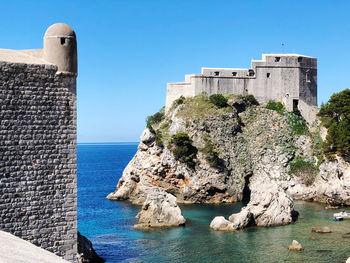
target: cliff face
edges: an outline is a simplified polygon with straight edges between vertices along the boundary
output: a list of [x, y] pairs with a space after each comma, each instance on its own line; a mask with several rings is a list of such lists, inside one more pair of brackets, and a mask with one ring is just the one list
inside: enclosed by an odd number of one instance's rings
[[[125, 169], [115, 192], [110, 194], [107, 198], [114, 200], [128, 199], [134, 203], [142, 204], [145, 200], [148, 193], [156, 186], [175, 196], [180, 203], [208, 203], [237, 202], [250, 197], [250, 191], [260, 187], [268, 187], [268, 182], [275, 184], [296, 199], [314, 200], [336, 204], [350, 204], [350, 163], [340, 158], [333, 161], [322, 160], [321, 141], [317, 127], [313, 127], [314, 132], [309, 132], [304, 121], [290, 113], [279, 114], [275, 111], [268, 109], [264, 106], [253, 106], [243, 98], [232, 98], [228, 100], [229, 107], [219, 108], [209, 102], [205, 96], [199, 96], [194, 98], [190, 98], [178, 105], [174, 104], [162, 121], [154, 125], [152, 129], [147, 129], [143, 132], [137, 153]], [[189, 165], [180, 160], [176, 160], [174, 156], [174, 146], [170, 145], [171, 136], [180, 132], [184, 132], [193, 140], [192, 145], [198, 149], [195, 165]]]

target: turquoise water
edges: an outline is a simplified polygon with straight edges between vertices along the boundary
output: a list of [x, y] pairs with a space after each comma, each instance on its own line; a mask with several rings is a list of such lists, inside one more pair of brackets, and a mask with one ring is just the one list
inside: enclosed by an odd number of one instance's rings
[[[188, 220], [185, 227], [156, 230], [143, 232], [135, 230], [131, 227], [136, 223], [135, 216], [141, 207], [125, 202], [108, 201], [105, 196], [114, 190], [124, 168], [135, 153], [137, 148], [137, 144], [115, 144], [111, 145], [101, 144], [90, 144], [88, 145], [78, 145], [78, 227], [80, 232], [91, 240], [97, 252], [109, 262], [296, 262], [344, 262], [350, 255], [350, 239], [343, 239], [341, 235], [350, 231], [350, 221], [335, 222], [330, 219], [335, 211], [325, 210], [323, 205], [303, 202], [296, 202], [296, 208], [300, 213], [299, 220], [294, 224], [286, 226], [267, 228], [250, 228], [246, 230], [234, 232], [217, 232], [209, 229], [210, 222], [217, 215], [227, 216], [240, 210], [243, 203], [218, 205], [181, 205], [183, 214]], [[300, 253], [288, 251], [287, 247], [294, 239], [298, 240], [306, 250]], [[329, 234], [311, 233], [311, 227], [320, 227], [328, 226], [334, 231]]]

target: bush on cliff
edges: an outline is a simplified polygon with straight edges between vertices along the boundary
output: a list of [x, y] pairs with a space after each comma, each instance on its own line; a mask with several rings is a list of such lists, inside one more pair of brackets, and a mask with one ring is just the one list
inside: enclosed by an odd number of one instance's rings
[[228, 106], [227, 102], [227, 98], [220, 94], [214, 94], [210, 96], [209, 97], [209, 101], [219, 108], [223, 108]]
[[183, 132], [178, 133], [172, 136], [168, 144], [168, 147], [172, 152], [176, 160], [185, 163], [190, 167], [192, 168], [196, 165], [195, 159], [196, 161], [197, 153], [198, 151], [196, 147], [192, 145], [193, 141], [189, 138], [188, 134], [187, 134]]
[[333, 94], [328, 102], [324, 105], [322, 105], [318, 115], [321, 119], [322, 124], [328, 129], [328, 131], [324, 145], [324, 149], [325, 155], [329, 158], [334, 158], [335, 154], [348, 157], [350, 156], [350, 90], [347, 89], [341, 92]]
[[287, 120], [288, 126], [293, 134], [296, 135], [304, 135], [308, 133], [308, 128], [307, 124], [305, 120], [301, 115], [296, 112], [292, 111], [294, 112], [288, 112], [287, 115]]
[[273, 101], [269, 101], [266, 106], [267, 109], [273, 110], [280, 114], [281, 115], [283, 115], [285, 111], [285, 109], [282, 103], [280, 102]]
[[164, 119], [165, 115], [165, 109], [163, 106], [163, 108], [153, 115], [148, 116], [146, 119], [146, 124], [147, 128], [151, 129], [152, 131], [152, 125], [156, 124], [160, 122]]
[[222, 161], [219, 157], [219, 153], [215, 150], [213, 143], [207, 138], [204, 138], [205, 144], [203, 148], [201, 150], [205, 156], [206, 160], [208, 161], [209, 165], [215, 168], [220, 168], [221, 164], [222, 166]]
[[310, 186], [314, 181], [318, 171], [317, 167], [311, 162], [305, 160], [300, 156], [296, 156], [290, 163], [290, 171], [289, 169], [290, 174], [293, 174], [301, 178], [304, 184], [308, 186]]

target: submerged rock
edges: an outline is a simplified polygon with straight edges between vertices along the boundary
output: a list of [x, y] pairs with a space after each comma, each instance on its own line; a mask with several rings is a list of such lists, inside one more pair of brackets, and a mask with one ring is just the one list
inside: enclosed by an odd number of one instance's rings
[[304, 250], [304, 249], [298, 241], [294, 240], [293, 240], [291, 245], [289, 246], [288, 247], [289, 250], [294, 251], [299, 251], [297, 252]]
[[80, 263], [102, 263], [106, 261], [102, 258], [98, 256], [93, 247], [91, 241], [90, 241], [84, 236], [79, 233], [81, 232], [78, 232], [78, 249], [77, 262]]
[[187, 220], [182, 216], [181, 211], [176, 202], [176, 198], [172, 195], [159, 188], [154, 187], [151, 192], [147, 196], [146, 200], [144, 203], [141, 210], [136, 217], [138, 218], [138, 223], [133, 227], [136, 229], [146, 229], [152, 227], [160, 227], [179, 226], [183, 226]]
[[312, 227], [312, 230], [310, 231], [317, 233], [330, 233], [332, 232], [330, 228], [328, 227]]
[[344, 238], [350, 238], [350, 232], [348, 233], [346, 233], [341, 236]]

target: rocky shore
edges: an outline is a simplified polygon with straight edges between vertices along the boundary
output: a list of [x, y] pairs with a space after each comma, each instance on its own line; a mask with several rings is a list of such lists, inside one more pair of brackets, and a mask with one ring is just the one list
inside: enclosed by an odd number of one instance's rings
[[[339, 156], [329, 161], [322, 156], [321, 145], [325, 135], [324, 129], [320, 128], [317, 122], [308, 125], [301, 119], [287, 112], [281, 114], [262, 105], [258, 106], [252, 104], [244, 98], [232, 98], [227, 108], [214, 107], [204, 96], [198, 96], [174, 105], [161, 120], [144, 131], [136, 154], [125, 169], [115, 191], [106, 197], [111, 200], [128, 200], [136, 204], [144, 204], [159, 189], [176, 197], [177, 203], [223, 203], [250, 200], [248, 204], [239, 214], [230, 216], [230, 220], [217, 219], [212, 222], [221, 222], [223, 228], [240, 228], [251, 225], [267, 226], [288, 224], [294, 221], [296, 216], [293, 205], [293, 200], [317, 201], [334, 205], [350, 205], [350, 163]], [[196, 154], [191, 166], [183, 160], [176, 159], [174, 155], [174, 146], [170, 145], [172, 136], [181, 132], [188, 135]]]

